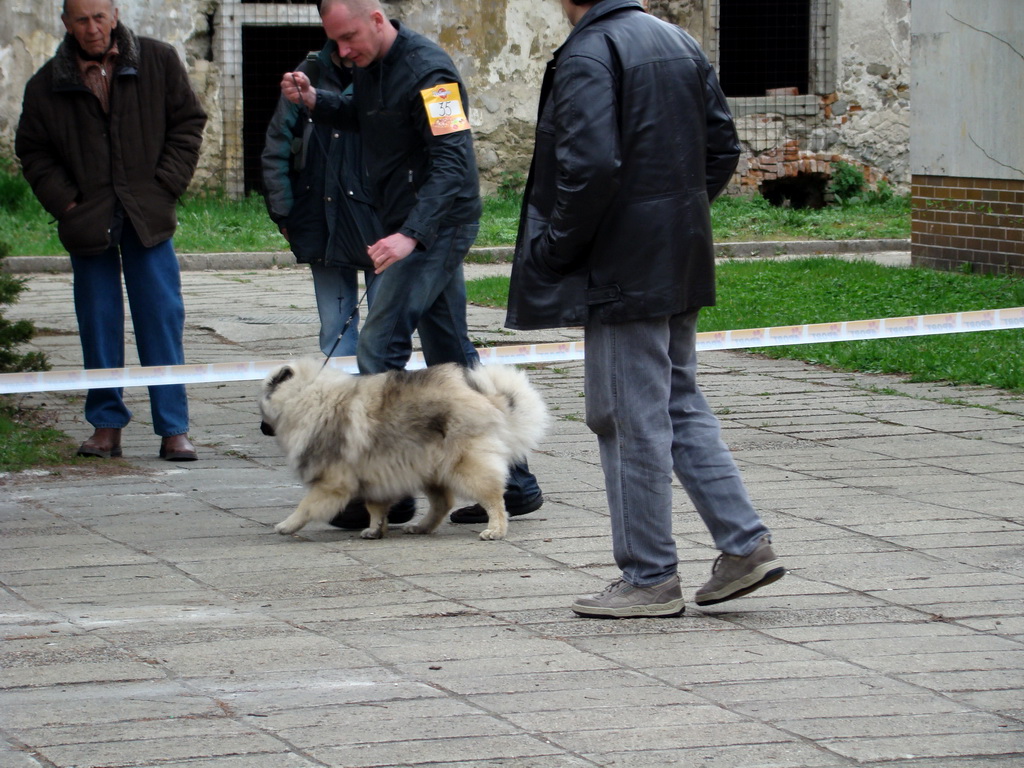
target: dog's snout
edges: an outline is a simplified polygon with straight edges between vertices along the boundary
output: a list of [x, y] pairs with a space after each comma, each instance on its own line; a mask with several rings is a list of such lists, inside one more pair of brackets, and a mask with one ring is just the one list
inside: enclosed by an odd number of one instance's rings
[[273, 426], [264, 420], [265, 421], [261, 421], [260, 429], [262, 433], [267, 436], [275, 436], [275, 432]]

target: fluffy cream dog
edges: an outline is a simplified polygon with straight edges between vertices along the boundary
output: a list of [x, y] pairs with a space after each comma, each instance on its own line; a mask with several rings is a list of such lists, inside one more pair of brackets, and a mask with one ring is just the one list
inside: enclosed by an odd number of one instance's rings
[[545, 403], [520, 370], [494, 365], [467, 369], [451, 363], [426, 369], [357, 376], [323, 368], [322, 362], [304, 360], [282, 365], [263, 381], [260, 403], [264, 433], [275, 436], [308, 491], [294, 512], [275, 527], [280, 534], [293, 534], [311, 521], [328, 521], [353, 498], [363, 498], [370, 515], [370, 526], [361, 532], [362, 538], [379, 538], [387, 534], [387, 512], [392, 503], [424, 491], [430, 508], [420, 521], [403, 526], [406, 533], [432, 533], [443, 520], [457, 496], [480, 503], [488, 513], [488, 526], [479, 536], [485, 540], [505, 538], [508, 518], [502, 499], [509, 466], [536, 448], [549, 422]]

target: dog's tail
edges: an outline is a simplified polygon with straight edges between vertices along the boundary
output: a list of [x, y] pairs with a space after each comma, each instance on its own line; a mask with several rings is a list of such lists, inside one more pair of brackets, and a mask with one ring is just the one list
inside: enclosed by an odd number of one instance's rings
[[549, 425], [550, 417], [546, 405], [523, 371], [506, 365], [479, 365], [466, 371], [466, 377], [472, 387], [492, 400], [497, 407], [507, 414], [513, 457], [516, 461], [525, 460], [530, 452], [537, 448]]

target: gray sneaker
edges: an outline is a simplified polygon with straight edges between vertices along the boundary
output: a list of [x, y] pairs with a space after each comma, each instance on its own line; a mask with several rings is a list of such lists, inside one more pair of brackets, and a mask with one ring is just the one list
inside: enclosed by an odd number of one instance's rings
[[647, 587], [636, 587], [619, 578], [609, 585], [601, 592], [592, 596], [579, 598], [571, 605], [571, 609], [579, 616], [593, 618], [621, 618], [666, 617], [681, 616], [685, 610], [685, 603], [680, 586], [678, 576], [674, 575], [663, 583]]
[[711, 605], [744, 596], [781, 578], [787, 572], [772, 550], [770, 536], [764, 536], [750, 555], [744, 557], [721, 553], [713, 565], [711, 579], [697, 591], [695, 601], [698, 606]]

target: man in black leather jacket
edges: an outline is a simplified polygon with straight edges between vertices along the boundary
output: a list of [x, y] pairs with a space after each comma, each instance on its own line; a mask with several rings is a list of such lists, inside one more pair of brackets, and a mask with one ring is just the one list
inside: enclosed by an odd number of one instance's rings
[[697, 591], [697, 605], [708, 605], [739, 597], [780, 578], [786, 572], [771, 550], [769, 532], [750, 501], [732, 456], [720, 438], [720, 426], [696, 383], [695, 331], [699, 307], [714, 305], [714, 261], [709, 202], [725, 188], [741, 153], [733, 121], [713, 69], [692, 36], [647, 14], [638, 0], [561, 1], [573, 30], [549, 64], [542, 84], [534, 157], [527, 185], [512, 276], [507, 325], [518, 330], [583, 325], [586, 333], [585, 387], [587, 424], [598, 437], [612, 524], [613, 553], [623, 576], [595, 596], [578, 598], [571, 609], [587, 617], [678, 616], [685, 608], [677, 574], [678, 557], [672, 534], [672, 472], [676, 473], [720, 550], [710, 581]]

